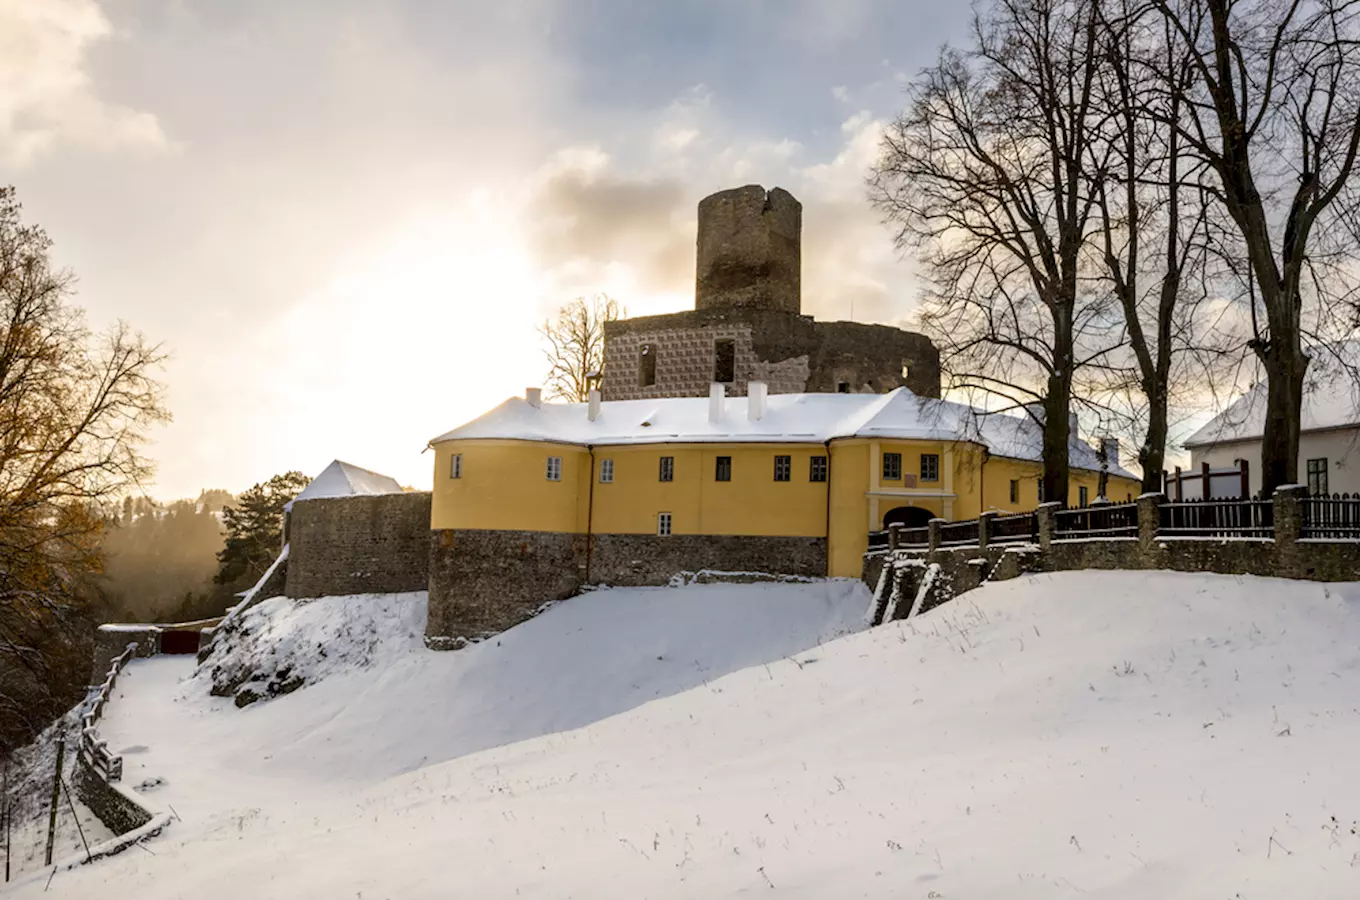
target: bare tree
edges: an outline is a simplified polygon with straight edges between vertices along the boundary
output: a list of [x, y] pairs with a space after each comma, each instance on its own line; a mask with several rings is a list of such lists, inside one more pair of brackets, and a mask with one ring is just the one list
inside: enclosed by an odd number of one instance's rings
[[1108, 112], [1099, 102], [1101, 27], [1090, 0], [1002, 0], [975, 15], [969, 47], [949, 50], [911, 86], [909, 108], [888, 129], [869, 183], [872, 200], [895, 230], [898, 247], [917, 249], [928, 285], [921, 324], [939, 341], [953, 387], [982, 391], [1024, 408], [1043, 425], [1044, 498], [1062, 501], [1067, 496], [1069, 419], [1077, 373], [1087, 366], [1101, 367], [1118, 342], [1119, 317], [1108, 295], [1083, 288], [1092, 218], [1098, 213], [1087, 171], [1104, 135]]
[[152, 375], [165, 357], [122, 323], [101, 336], [89, 332], [79, 310], [67, 304], [74, 280], [70, 274], [50, 267], [50, 241], [40, 228], [23, 224], [12, 187], [0, 189], [0, 666], [28, 673], [36, 690], [54, 686], [46, 656], [30, 639], [45, 621], [63, 619], [79, 601], [82, 579], [98, 570], [101, 507], [148, 476], [151, 466], [140, 450], [149, 426], [168, 418], [162, 402], [162, 388]]
[[[1160, 119], [1214, 176], [1201, 182], [1236, 234], [1233, 243], [1219, 252], [1231, 271], [1239, 260], [1251, 333], [1249, 343], [1269, 381], [1262, 458], [1263, 488], [1296, 481], [1303, 389], [1309, 361], [1303, 341], [1310, 330], [1325, 331], [1339, 281], [1345, 281], [1357, 247], [1354, 225], [1356, 215], [1355, 164], [1360, 145], [1360, 7], [1352, 0], [1151, 0], [1168, 25], [1169, 52], [1159, 70], [1161, 90], [1178, 103], [1177, 114]], [[1186, 81], [1179, 76], [1184, 65], [1194, 76]]]
[[604, 327], [606, 322], [617, 320], [626, 314], [620, 303], [602, 294], [588, 301], [580, 296], [560, 309], [557, 320], [545, 322], [539, 330], [545, 341], [545, 354], [550, 364], [546, 384], [549, 396], [574, 402], [585, 402], [590, 388], [590, 376], [602, 374], [604, 361]]
[[1117, 365], [1106, 368], [1095, 391], [1116, 393], [1128, 388], [1135, 400], [1127, 406], [1132, 432], [1141, 433], [1138, 457], [1145, 491], [1160, 491], [1169, 430], [1172, 393], [1179, 381], [1172, 366], [1212, 376], [1223, 349], [1213, 329], [1199, 320], [1207, 298], [1208, 235], [1204, 195], [1198, 183], [1205, 176], [1203, 162], [1185, 152], [1179, 132], [1161, 124], [1182, 119], [1183, 92], [1160, 90], [1159, 73], [1165, 73], [1182, 90], [1195, 75], [1188, 64], [1175, 57], [1173, 43], [1165, 39], [1165, 23], [1140, 0], [1114, 0], [1094, 6], [1101, 24], [1100, 104], [1111, 113], [1099, 140], [1090, 141], [1087, 167], [1099, 213], [1093, 220], [1100, 288], [1112, 292], [1123, 314], [1127, 341], [1128, 377], [1125, 382]]

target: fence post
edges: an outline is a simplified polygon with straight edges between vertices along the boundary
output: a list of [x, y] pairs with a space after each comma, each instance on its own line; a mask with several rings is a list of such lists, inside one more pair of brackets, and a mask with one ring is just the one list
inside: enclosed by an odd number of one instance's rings
[[898, 550], [900, 543], [900, 537], [901, 523], [893, 523], [888, 526], [888, 548], [890, 552]]
[[1208, 461], [1202, 461], [1201, 466], [1202, 492], [1201, 499], [1206, 501], [1212, 498], [1211, 483], [1211, 473]]
[[1164, 494], [1158, 493], [1148, 493], [1140, 495], [1137, 499], [1137, 516], [1140, 550], [1147, 553], [1154, 547], [1159, 528], [1160, 506], [1166, 499]]
[[933, 553], [939, 549], [940, 539], [940, 526], [948, 520], [940, 518], [932, 518], [928, 524], [928, 545], [927, 549], [929, 553]]
[[1056, 525], [1054, 515], [1055, 511], [1063, 507], [1057, 500], [1039, 504], [1036, 510], [1039, 544], [1041, 550], [1045, 552], [1049, 550], [1056, 531]]
[[65, 738], [58, 738], [56, 744], [56, 767], [51, 802], [48, 830], [45, 853], [45, 865], [52, 865], [58, 807], [62, 782], [61, 778], [64, 756]]
[[1241, 485], [1240, 488], [1240, 496], [1242, 500], [1250, 499], [1251, 495], [1250, 487], [1249, 466], [1248, 462], [1245, 458], [1239, 460]]
[[1298, 485], [1276, 487], [1273, 497], [1274, 540], [1279, 548], [1291, 550], [1302, 534], [1303, 512], [1302, 502], [1307, 496], [1307, 487]]
[[990, 541], [990, 534], [993, 520], [997, 517], [997, 512], [993, 510], [980, 513], [978, 520], [978, 543], [979, 549], [985, 549], [988, 545]]

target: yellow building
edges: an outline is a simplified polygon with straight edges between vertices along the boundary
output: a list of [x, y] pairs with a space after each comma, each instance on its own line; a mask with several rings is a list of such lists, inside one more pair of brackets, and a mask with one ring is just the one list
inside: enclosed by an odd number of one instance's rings
[[[541, 603], [587, 583], [658, 584], [680, 571], [716, 570], [858, 577], [869, 534], [895, 522], [918, 527], [933, 518], [970, 520], [984, 511], [1032, 511], [1039, 503], [1041, 429], [1026, 417], [982, 412], [958, 403], [919, 397], [902, 388], [886, 394], [768, 394], [762, 382], [751, 382], [747, 397], [727, 397], [717, 384], [708, 398], [667, 398], [574, 404], [544, 404], [535, 389], [432, 441], [435, 465], [431, 523], [435, 536], [431, 570], [431, 616], [444, 601], [475, 605], [484, 592], [490, 630], [498, 601], [520, 589]], [[1071, 505], [1095, 500], [1101, 467], [1093, 448], [1075, 439], [1071, 444]], [[1114, 501], [1130, 500], [1139, 490], [1136, 477], [1119, 466], [1115, 447], [1106, 491]]]

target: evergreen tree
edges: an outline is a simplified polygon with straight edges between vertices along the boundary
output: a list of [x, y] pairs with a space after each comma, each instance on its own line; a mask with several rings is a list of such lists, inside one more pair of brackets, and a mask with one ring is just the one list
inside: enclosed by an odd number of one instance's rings
[[263, 574], [279, 551], [282, 535], [281, 528], [285, 504], [292, 499], [310, 482], [301, 472], [293, 471], [271, 477], [268, 481], [253, 486], [241, 494], [234, 505], [228, 506], [222, 511], [227, 533], [225, 547], [218, 555], [219, 571], [214, 580], [218, 584], [231, 584], [247, 578], [253, 580]]

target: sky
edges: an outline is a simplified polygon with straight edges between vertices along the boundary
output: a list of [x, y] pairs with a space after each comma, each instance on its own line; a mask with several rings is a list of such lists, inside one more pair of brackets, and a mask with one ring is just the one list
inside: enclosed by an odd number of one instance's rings
[[918, 294], [913, 274], [867, 201], [864, 184], [882, 126], [902, 108], [904, 83], [967, 30], [968, 4], [923, 0], [697, 0], [685, 3], [614, 0], [406, 0], [378, 3], [355, 0], [0, 0], [0, 183], [15, 184], [27, 221], [42, 225], [55, 242], [55, 258], [78, 276], [77, 302], [97, 329], [124, 319], [171, 354], [163, 373], [173, 422], [154, 432], [152, 496], [167, 500], [215, 487], [237, 491], [287, 469], [314, 475], [337, 457], [424, 489], [432, 482], [427, 440], [540, 383], [547, 368], [536, 327], [572, 297], [608, 292], [636, 316], [693, 307], [695, 208], [708, 193], [749, 183], [788, 188], [804, 203], [803, 307], [818, 318], [909, 324]]

